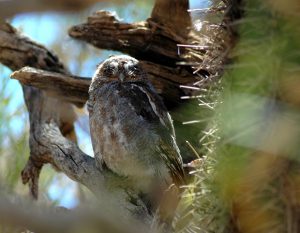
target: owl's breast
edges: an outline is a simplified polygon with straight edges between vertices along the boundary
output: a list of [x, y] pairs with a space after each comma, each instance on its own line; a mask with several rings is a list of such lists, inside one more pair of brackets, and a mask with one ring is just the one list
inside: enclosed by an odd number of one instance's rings
[[[159, 136], [156, 131], [157, 125], [159, 121], [156, 116], [151, 116], [152, 112], [151, 107], [147, 99], [143, 100], [144, 95], [139, 96], [128, 87], [124, 87], [117, 84], [99, 89], [93, 108], [93, 113], [90, 117], [90, 127], [92, 132], [92, 137], [94, 149], [96, 156], [100, 156], [108, 168], [120, 175], [135, 177], [140, 177], [143, 181], [142, 177], [152, 177], [160, 173], [167, 173], [167, 169], [161, 160], [155, 149], [159, 140]], [[167, 174], [160, 174], [164, 176]]]

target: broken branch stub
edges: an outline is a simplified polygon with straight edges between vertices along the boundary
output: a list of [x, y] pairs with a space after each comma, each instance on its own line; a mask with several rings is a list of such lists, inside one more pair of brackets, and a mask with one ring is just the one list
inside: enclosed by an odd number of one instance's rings
[[32, 86], [42, 90], [46, 91], [50, 96], [55, 97], [74, 104], [78, 106], [83, 106], [88, 98], [88, 91], [91, 79], [85, 78], [69, 75], [53, 72], [37, 69], [30, 67], [25, 67], [21, 69], [12, 73], [11, 78], [17, 79], [23, 84]]

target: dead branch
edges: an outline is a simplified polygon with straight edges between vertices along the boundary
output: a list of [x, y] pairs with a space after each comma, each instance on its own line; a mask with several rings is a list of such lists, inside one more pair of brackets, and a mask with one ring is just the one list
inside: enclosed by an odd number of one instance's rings
[[87, 22], [83, 24], [74, 26], [69, 29], [69, 35], [74, 38], [88, 42], [99, 48], [117, 50], [131, 55], [140, 60], [150, 61], [158, 64], [162, 64], [174, 67], [178, 61], [182, 60], [177, 50], [177, 44], [184, 44], [187, 40], [191, 26], [191, 18], [187, 11], [189, 4], [188, 0], [156, 0], [151, 16], [146, 21], [130, 24], [121, 22], [116, 15], [106, 11], [98, 11], [88, 18]]
[[[68, 72], [59, 61], [57, 57], [40, 45], [29, 40], [28, 38], [20, 36], [13, 27], [6, 23], [0, 25], [0, 62], [13, 70], [16, 70], [28, 65], [35, 67], [67, 74]], [[30, 136], [30, 146], [31, 154], [30, 159], [24, 171], [26, 171], [27, 177], [23, 177], [23, 182], [29, 182], [33, 196], [37, 198], [38, 192], [38, 179], [40, 171], [44, 162], [43, 159], [36, 159], [41, 157], [39, 152], [35, 151], [38, 137], [31, 133]], [[62, 131], [63, 135], [69, 135], [75, 141], [74, 134], [73, 121], [76, 119], [71, 104], [63, 103], [67, 113], [67, 120], [60, 117], [57, 118], [59, 127]], [[33, 102], [39, 102], [42, 104], [47, 98], [38, 90], [34, 88], [26, 86], [23, 86], [24, 96], [38, 96], [32, 100], [28, 99], [26, 103], [27, 107], [34, 106]], [[34, 132], [42, 122], [35, 122], [41, 119], [39, 112], [33, 113], [29, 112], [30, 116], [30, 128], [31, 132]], [[51, 119], [54, 113], [49, 113], [49, 117], [46, 119]], [[37, 119], [32, 118], [33, 114]], [[59, 110], [58, 112], [54, 114], [59, 114]]]
[[[108, 172], [104, 171], [100, 172], [95, 165], [94, 159], [83, 153], [74, 142], [64, 137], [73, 130], [73, 108], [71, 104], [59, 100], [48, 96], [44, 93], [36, 88], [23, 85], [24, 96], [29, 114], [30, 124], [30, 158], [22, 173], [23, 182], [30, 184], [32, 195], [37, 199], [38, 191], [38, 179], [40, 171], [44, 163], [50, 163], [62, 171], [72, 179], [84, 185], [94, 193], [101, 201], [101, 205], [113, 209], [118, 209], [126, 217], [131, 218], [138, 213], [140, 218], [144, 221], [151, 218], [143, 202], [134, 194], [117, 187], [111, 190], [110, 183], [111, 178], [114, 182], [119, 178]], [[19, 35], [14, 28], [7, 24], [0, 26], [0, 62], [8, 66], [13, 70], [29, 65], [33, 67], [56, 72], [66, 76], [70, 74], [64, 68], [55, 55], [42, 46], [26, 38]], [[132, 198], [136, 201], [131, 203]]]
[[[33, 86], [42, 90], [46, 90], [49, 95], [80, 106], [84, 105], [88, 98], [88, 90], [90, 83], [90, 78], [85, 78], [64, 74], [37, 69], [29, 67], [27, 67], [13, 73], [10, 77], [17, 79], [23, 84]], [[179, 84], [184, 85], [192, 82], [194, 78], [185, 70], [180, 69], [182, 68], [173, 69], [169, 67], [157, 65], [151, 62], [141, 61], [142, 65], [147, 72], [150, 80], [161, 95], [169, 107], [176, 105], [180, 100], [178, 97], [184, 94], [183, 90], [179, 88]]]
[[93, 45], [98, 48], [116, 50], [129, 54], [140, 60], [146, 60], [161, 64], [174, 65], [176, 61], [180, 61], [180, 58], [177, 52], [177, 43], [184, 43], [185, 40], [166, 28], [154, 22], [150, 23], [146, 21], [132, 24], [124, 23], [119, 21], [116, 15], [106, 11], [98, 11], [88, 18], [87, 23], [75, 26], [69, 29], [69, 34], [71, 37], [85, 41]]
[[91, 79], [89, 78], [84, 78], [53, 72], [46, 71], [30, 67], [26, 67], [12, 73], [11, 77], [18, 80], [23, 84], [32, 86], [42, 90], [46, 90], [49, 95], [80, 106], [84, 105], [88, 98], [88, 91]]
[[[194, 57], [200, 62], [207, 49], [200, 49], [192, 47], [181, 47], [179, 52], [178, 45], [190, 44], [190, 37], [199, 44], [200, 39], [190, 32], [191, 28], [191, 19], [188, 12], [189, 4], [188, 0], [156, 0], [151, 17], [144, 21], [130, 24], [121, 22], [116, 15], [106, 11], [98, 11], [88, 18], [86, 23], [74, 26], [69, 29], [69, 36], [89, 43], [100, 49], [108, 49], [120, 51], [128, 54], [142, 61], [151, 81], [162, 96], [166, 104], [171, 107], [176, 106], [181, 103], [180, 97], [189, 93], [178, 87], [181, 85], [189, 85], [199, 81], [200, 76], [194, 75], [192, 69], [186, 65]], [[209, 70], [205, 74], [210, 75]]]

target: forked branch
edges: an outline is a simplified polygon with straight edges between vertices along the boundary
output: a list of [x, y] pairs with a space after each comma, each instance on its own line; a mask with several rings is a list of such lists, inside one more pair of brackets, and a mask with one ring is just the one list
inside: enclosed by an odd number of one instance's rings
[[[22, 178], [24, 183], [29, 182], [33, 197], [37, 198], [38, 194], [38, 177], [43, 164], [49, 163], [63, 172], [72, 179], [84, 185], [94, 193], [102, 201], [101, 206], [109, 205], [107, 207], [118, 210], [125, 216], [132, 218], [134, 214], [139, 213], [142, 217], [143, 221], [150, 218], [149, 214], [145, 206], [134, 193], [130, 193], [120, 188], [115, 188], [113, 192], [109, 191], [107, 184], [109, 184], [111, 178], [115, 181], [117, 177], [105, 171], [100, 171], [96, 168], [95, 163], [93, 158], [83, 153], [78, 147], [74, 141], [74, 137], [72, 137], [74, 116], [73, 107], [70, 103], [60, 101], [56, 98], [50, 97], [45, 93], [34, 87], [23, 85], [23, 89], [25, 100], [29, 114], [30, 124], [30, 158], [22, 173]], [[64, 68], [55, 55], [42, 46], [18, 34], [15, 29], [8, 24], [0, 25], [0, 62], [15, 70], [29, 65], [40, 69], [47, 70], [42, 72], [46, 73], [53, 70], [60, 77], [62, 81], [65, 77], [67, 83], [69, 74]], [[135, 197], [135, 203], [129, 202]]]

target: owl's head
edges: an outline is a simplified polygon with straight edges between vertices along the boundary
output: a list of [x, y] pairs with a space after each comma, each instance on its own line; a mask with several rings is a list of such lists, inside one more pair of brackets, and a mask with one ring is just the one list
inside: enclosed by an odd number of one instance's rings
[[146, 79], [146, 75], [140, 64], [138, 60], [132, 57], [125, 55], [120, 55], [116, 56], [112, 56], [107, 59], [99, 65], [93, 77], [93, 81], [97, 80], [101, 82], [106, 82], [115, 81], [124, 82], [141, 81]]

